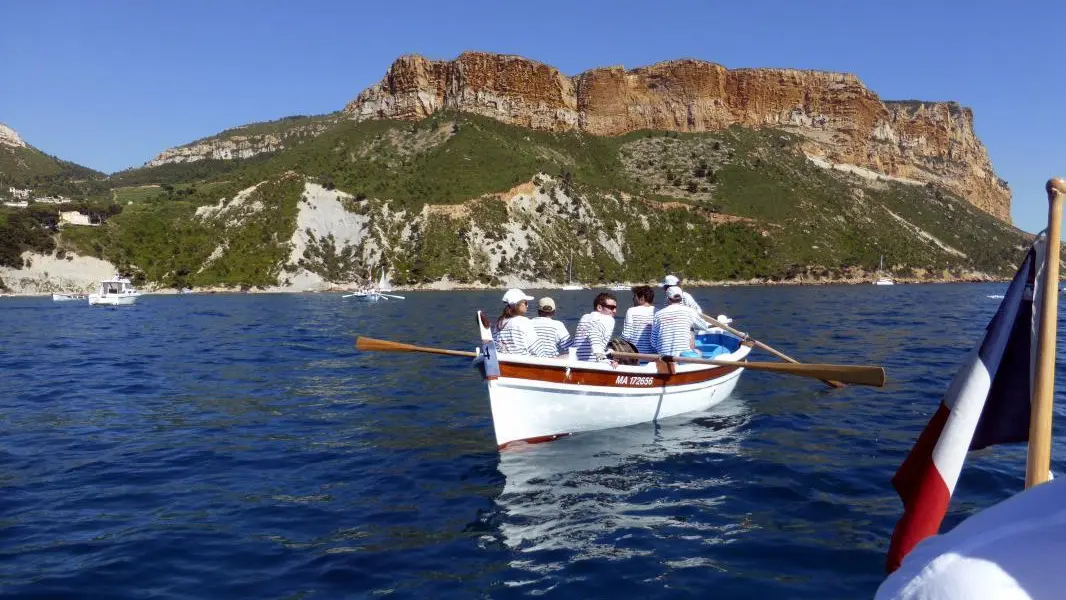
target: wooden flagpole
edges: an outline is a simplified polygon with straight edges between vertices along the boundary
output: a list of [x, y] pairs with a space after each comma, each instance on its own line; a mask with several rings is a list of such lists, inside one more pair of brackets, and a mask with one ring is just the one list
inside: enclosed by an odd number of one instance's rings
[[1052, 417], [1053, 413], [1056, 339], [1058, 319], [1058, 294], [1061, 226], [1064, 199], [1066, 201], [1066, 181], [1060, 178], [1053, 178], [1046, 183], [1049, 203], [1049, 216], [1043, 284], [1041, 300], [1040, 325], [1036, 358], [1036, 366], [1034, 387], [1032, 392], [1028, 450], [1025, 484], [1026, 489], [1049, 480]]

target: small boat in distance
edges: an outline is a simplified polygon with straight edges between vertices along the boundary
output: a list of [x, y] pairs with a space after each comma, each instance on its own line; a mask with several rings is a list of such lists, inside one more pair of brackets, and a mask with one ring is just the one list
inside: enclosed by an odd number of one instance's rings
[[83, 300], [87, 298], [87, 294], [69, 293], [52, 293], [52, 300], [56, 302]]
[[88, 302], [90, 306], [110, 306], [133, 305], [142, 294], [135, 289], [129, 279], [117, 275], [101, 282], [98, 292], [88, 295]]
[[889, 277], [883, 276], [883, 254], [880, 258], [880, 263], [878, 271], [879, 278], [874, 282], [874, 285], [879, 285], [883, 286], [888, 285], [894, 285], [894, 280]]
[[[369, 284], [361, 290], [350, 294], [343, 295], [342, 298], [350, 298], [360, 302], [377, 302], [390, 299], [404, 300], [405, 296], [385, 293], [392, 290], [386, 268], [383, 268], [379, 279], [376, 284]], [[367, 280], [372, 282], [372, 270]]]
[[572, 283], [572, 262], [573, 252], [571, 249], [571, 252], [567, 267], [567, 285], [562, 286], [561, 290], [566, 291], [576, 291], [585, 289], [584, 285]]

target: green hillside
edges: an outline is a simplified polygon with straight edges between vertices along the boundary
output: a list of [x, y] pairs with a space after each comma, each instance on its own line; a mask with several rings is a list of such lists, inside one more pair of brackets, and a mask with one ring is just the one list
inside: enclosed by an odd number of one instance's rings
[[[169, 285], [267, 286], [288, 276], [284, 264], [305, 180], [352, 194], [349, 209], [376, 222], [368, 241], [394, 270], [396, 283], [424, 283], [447, 277], [462, 282], [492, 282], [507, 274], [562, 281], [569, 248], [575, 247], [574, 275], [587, 283], [655, 279], [668, 269], [693, 280], [846, 276], [849, 272], [875, 270], [881, 255], [899, 276], [978, 272], [1005, 277], [1013, 271], [1029, 236], [937, 188], [866, 179], [814, 165], [797, 150], [795, 136], [773, 129], [754, 130], [737, 127], [717, 133], [685, 134], [645, 131], [611, 138], [533, 131], [466, 114], [443, 113], [419, 122], [337, 121], [317, 136], [303, 136], [279, 152], [243, 160], [210, 160], [123, 171], [106, 182], [125, 209], [97, 229], [66, 228], [58, 238], [59, 247], [106, 258], [146, 280]], [[335, 281], [354, 281], [376, 264], [362, 264], [365, 248], [340, 248], [324, 237], [308, 250], [304, 266]], [[235, 226], [196, 217], [196, 210], [264, 182], [255, 192], [263, 209]], [[535, 179], [540, 200], [533, 211], [518, 210], [491, 196]], [[422, 212], [425, 205], [466, 205], [466, 217]], [[531, 243], [519, 253], [511, 246], [516, 232], [529, 232]], [[285, 127], [284, 121], [262, 126]]]
[[21, 189], [32, 188], [37, 195], [46, 196], [50, 195], [83, 196], [90, 195], [107, 189], [107, 185], [102, 183], [105, 174], [71, 162], [62, 160], [44, 153], [31, 146], [19, 147], [0, 145], [0, 197], [9, 197], [8, 187], [15, 187]]

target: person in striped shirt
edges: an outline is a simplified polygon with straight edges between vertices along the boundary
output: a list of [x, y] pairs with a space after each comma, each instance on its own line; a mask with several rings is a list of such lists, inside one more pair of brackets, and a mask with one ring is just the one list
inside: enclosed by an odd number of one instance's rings
[[571, 341], [571, 337], [565, 325], [554, 319], [556, 312], [556, 305], [553, 299], [549, 297], [542, 297], [538, 302], [538, 317], [531, 319], [537, 338], [536, 346], [533, 352], [533, 356], [548, 357], [557, 357], [565, 352]]
[[[576, 328], [571, 346], [575, 347], [578, 359], [584, 361], [608, 362], [605, 353], [612, 336], [614, 327], [614, 317], [618, 308], [617, 300], [613, 294], [604, 292], [597, 295], [594, 301], [593, 311], [582, 316]], [[618, 364], [614, 361], [610, 361], [614, 365]]]
[[492, 336], [498, 352], [504, 354], [533, 355], [537, 340], [537, 335], [530, 319], [525, 316], [528, 309], [528, 301], [533, 300], [533, 296], [529, 296], [517, 289], [509, 289], [503, 297], [504, 309], [492, 328]]
[[651, 343], [651, 333], [654, 315], [654, 290], [650, 285], [633, 287], [633, 306], [627, 310], [625, 318], [621, 337], [635, 346], [638, 353], [651, 353], [655, 351]]
[[709, 330], [710, 326], [691, 309], [683, 304], [683, 292], [679, 286], [669, 286], [666, 291], [668, 305], [655, 313], [652, 326], [651, 342], [656, 352], [661, 355], [679, 356], [684, 351], [693, 349], [692, 329]]
[[[697, 315], [703, 312], [701, 307], [689, 293], [682, 291], [682, 301], [683, 305], [692, 309], [695, 311]], [[674, 286], [680, 287], [680, 279], [674, 275], [667, 275], [661, 285], [664, 290]], [[669, 305], [669, 298], [667, 298], [664, 307]]]

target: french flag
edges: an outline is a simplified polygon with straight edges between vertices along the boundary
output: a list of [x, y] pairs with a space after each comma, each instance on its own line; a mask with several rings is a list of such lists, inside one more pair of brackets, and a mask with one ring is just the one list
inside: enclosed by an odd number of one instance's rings
[[886, 570], [891, 573], [901, 565], [903, 559], [921, 540], [938, 533], [968, 451], [1003, 443], [1028, 441], [1030, 401], [1038, 324], [1039, 306], [1034, 306], [1034, 298], [1039, 298], [1037, 287], [1043, 268], [1044, 239], [1040, 237], [1027, 254], [1012, 281], [997, 312], [990, 322], [981, 345], [971, 352], [953, 379], [939, 407], [892, 480], [904, 506], [904, 513], [894, 529], [887, 558]]

